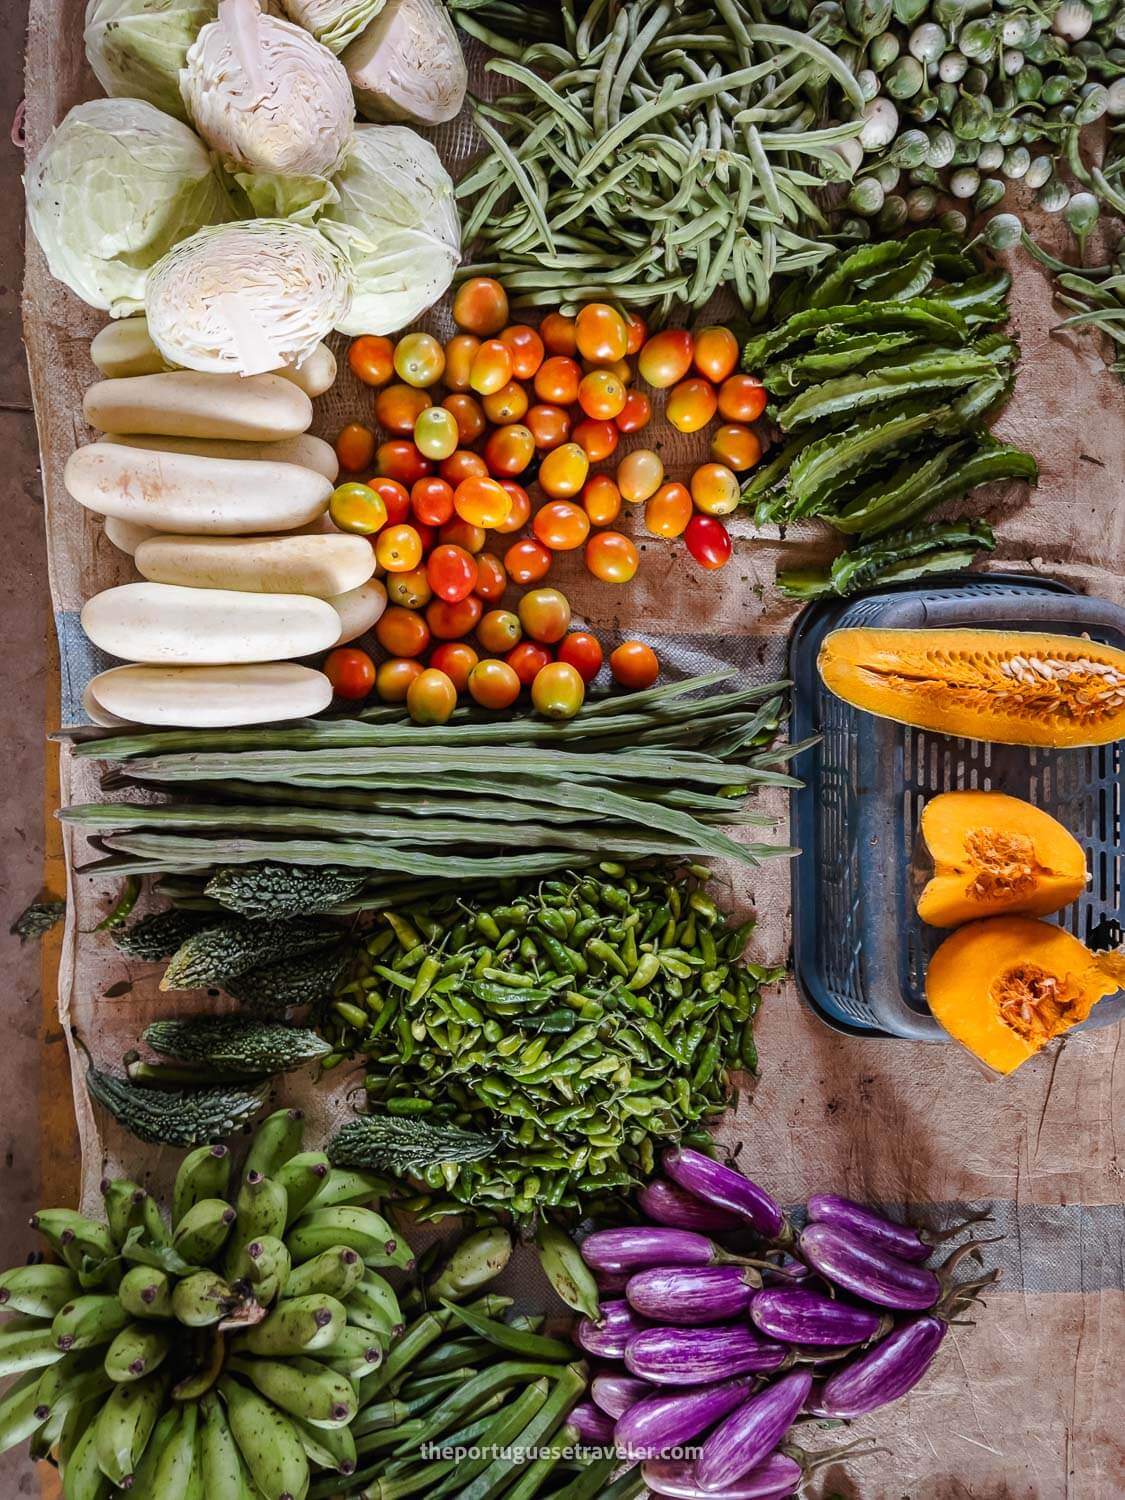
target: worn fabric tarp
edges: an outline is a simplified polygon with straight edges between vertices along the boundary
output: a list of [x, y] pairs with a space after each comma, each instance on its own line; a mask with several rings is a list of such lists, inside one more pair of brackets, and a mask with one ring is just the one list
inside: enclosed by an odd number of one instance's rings
[[[788, 984], [768, 999], [760, 1023], [761, 1080], [721, 1129], [746, 1169], [791, 1204], [827, 1188], [897, 1205], [933, 1226], [947, 1223], [967, 1206], [990, 1205], [1003, 1242], [984, 1252], [1005, 1274], [974, 1329], [954, 1329], [928, 1379], [910, 1398], [856, 1428], [877, 1435], [890, 1453], [819, 1474], [812, 1493], [913, 1500], [1108, 1500], [1125, 1494], [1125, 1370], [1119, 1353], [1125, 1317], [1125, 1209], [1122, 1204], [1120, 1033], [1115, 1028], [1081, 1035], [1004, 1082], [988, 1081], [956, 1046], [858, 1041], [836, 1036], [808, 1013]], [[1002, 435], [1035, 451], [1043, 471], [1037, 492], [1000, 485], [974, 497], [1003, 538], [994, 565], [1060, 576], [1081, 589], [1125, 601], [1125, 440], [1122, 387], [1105, 371], [1094, 339], [1049, 336], [1055, 317], [1043, 273], [1016, 256], [1015, 324], [1024, 350], [1017, 391], [1000, 425]], [[792, 612], [771, 587], [778, 561], [806, 561], [823, 549], [824, 537], [793, 531], [784, 543], [759, 538], [741, 521], [734, 561], [718, 575], [701, 572], [674, 546], [639, 535], [642, 570], [627, 591], [594, 584], [571, 556], [552, 575], [607, 641], [623, 634], [675, 639], [674, 656], [685, 664], [708, 654], [758, 679], [780, 675]], [[80, 396], [94, 377], [87, 342], [103, 320], [50, 279], [40, 252], [28, 244], [27, 338], [42, 446], [52, 590], [63, 653], [64, 722], [75, 719], [82, 685], [98, 666], [77, 629], [76, 612], [93, 592], [135, 577], [129, 561], [106, 541], [98, 519], [66, 497], [61, 476], [68, 453], [86, 438]], [[111, 896], [107, 883], [74, 877], [58, 997], [62, 1016], [103, 1065], [116, 1063], [148, 1019], [210, 1005], [205, 996], [160, 996], [156, 967], [128, 966], [95, 927]], [[96, 92], [81, 55], [82, 0], [32, 0], [27, 94], [29, 150], [35, 150], [70, 105]], [[145, 1182], [167, 1183], [179, 1154], [144, 1147], [90, 1109], [74, 1057], [88, 1203], [107, 1164]], [[735, 904], [759, 910], [758, 955], [776, 962], [788, 952], [789, 871], [778, 861], [732, 884]], [[356, 1075], [340, 1070], [330, 1090], [314, 1086], [311, 1074], [289, 1077], [276, 1096], [306, 1108], [311, 1140], [340, 1115]], [[329, 436], [344, 418], [364, 418], [370, 399], [345, 375], [317, 419]], [[92, 801], [100, 795], [96, 768], [63, 757], [63, 801]], [[88, 858], [80, 840], [69, 841], [75, 863]], [[679, 451], [668, 441], [664, 450], [674, 472]]]

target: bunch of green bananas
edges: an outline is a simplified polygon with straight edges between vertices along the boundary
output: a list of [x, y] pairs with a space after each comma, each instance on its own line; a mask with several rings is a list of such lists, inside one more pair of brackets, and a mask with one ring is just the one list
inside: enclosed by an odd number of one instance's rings
[[43, 1209], [30, 1221], [54, 1251], [54, 1261], [26, 1265], [0, 1275], [0, 1305], [16, 1315], [0, 1327], [0, 1374], [19, 1377], [0, 1398], [0, 1453], [29, 1438], [32, 1457], [56, 1460], [67, 1500], [203, 1500], [303, 1500], [316, 1473], [349, 1476], [358, 1463], [351, 1424], [403, 1321], [396, 1294], [378, 1270], [413, 1266], [410, 1247], [369, 1204], [385, 1185], [371, 1174], [333, 1169], [324, 1153], [304, 1150], [301, 1112], [283, 1109], [267, 1118], [253, 1138], [235, 1191], [228, 1147], [204, 1146], [186, 1155], [175, 1180], [170, 1229], [148, 1191], [122, 1179], [103, 1181], [104, 1223], [67, 1209]]

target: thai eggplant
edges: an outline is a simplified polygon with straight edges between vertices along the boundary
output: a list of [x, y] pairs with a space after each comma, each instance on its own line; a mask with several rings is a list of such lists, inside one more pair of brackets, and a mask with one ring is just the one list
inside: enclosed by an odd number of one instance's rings
[[588, 1235], [581, 1245], [583, 1259], [594, 1269], [617, 1272], [642, 1270], [650, 1267], [701, 1266], [744, 1263], [740, 1258], [732, 1255], [703, 1235], [691, 1231], [660, 1227], [633, 1227], [598, 1231]]
[[649, 1383], [636, 1377], [615, 1373], [603, 1373], [596, 1376], [591, 1383], [590, 1394], [596, 1405], [605, 1413], [616, 1420], [624, 1415], [628, 1408], [652, 1395], [652, 1388]]
[[701, 1488], [696, 1473], [696, 1465], [681, 1461], [649, 1461], [642, 1466], [642, 1477], [653, 1494], [679, 1500], [780, 1500], [796, 1494], [803, 1477], [802, 1465], [784, 1454], [776, 1453], [756, 1470], [743, 1476], [734, 1486], [719, 1491]]
[[722, 1326], [711, 1328], [649, 1328], [630, 1339], [625, 1350], [625, 1365], [631, 1373], [658, 1385], [698, 1385], [749, 1372], [766, 1373], [779, 1369], [792, 1359], [791, 1352], [782, 1344], [760, 1340], [751, 1330], [739, 1327]]
[[730, 1488], [736, 1481], [766, 1460], [784, 1436], [808, 1397], [813, 1382], [811, 1373], [806, 1370], [790, 1372], [751, 1396], [709, 1435], [696, 1462], [697, 1477], [705, 1488], [714, 1492]]
[[627, 1301], [604, 1301], [601, 1306], [601, 1322], [585, 1318], [580, 1319], [575, 1330], [576, 1341], [587, 1352], [599, 1358], [621, 1359], [631, 1338], [652, 1326], [651, 1321], [639, 1315]]
[[750, 1317], [755, 1327], [766, 1337], [793, 1344], [844, 1347], [866, 1343], [888, 1332], [893, 1325], [890, 1315], [879, 1315], [870, 1309], [850, 1306], [820, 1293], [801, 1287], [765, 1288], [753, 1295], [749, 1309]]
[[661, 1225], [707, 1233], [716, 1233], [741, 1228], [743, 1222], [738, 1215], [702, 1202], [675, 1183], [663, 1178], [655, 1178], [637, 1194], [638, 1205], [648, 1218]]
[[903, 1396], [923, 1378], [930, 1366], [945, 1335], [947, 1323], [937, 1315], [925, 1315], [903, 1324], [874, 1347], [836, 1370], [825, 1382], [817, 1397], [817, 1413], [832, 1418], [850, 1418], [860, 1416]]
[[641, 1458], [653, 1457], [691, 1442], [744, 1402], [754, 1389], [755, 1381], [751, 1375], [727, 1380], [688, 1391], [665, 1394], [652, 1394], [633, 1405], [618, 1419], [615, 1430], [616, 1445], [627, 1455]]
[[665, 1152], [662, 1161], [663, 1169], [678, 1185], [710, 1205], [726, 1209], [765, 1237], [782, 1242], [792, 1241], [792, 1232], [779, 1205], [767, 1193], [736, 1170], [689, 1148], [674, 1148]]
[[734, 1266], [652, 1268], [633, 1276], [626, 1287], [626, 1298], [639, 1313], [657, 1322], [697, 1326], [734, 1320], [747, 1311], [756, 1288], [761, 1285], [761, 1276], [752, 1269]]
[[925, 1310], [937, 1303], [943, 1287], [935, 1272], [902, 1260], [848, 1230], [814, 1222], [801, 1231], [799, 1252], [829, 1281], [856, 1296], [880, 1306], [904, 1310]]

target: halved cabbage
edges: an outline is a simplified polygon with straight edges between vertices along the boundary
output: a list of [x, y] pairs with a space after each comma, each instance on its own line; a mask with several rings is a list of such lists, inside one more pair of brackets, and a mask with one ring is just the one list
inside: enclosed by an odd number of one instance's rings
[[87, 0], [84, 36], [86, 55], [94, 73], [107, 95], [142, 99], [185, 121], [188, 114], [180, 93], [179, 76], [188, 51], [202, 27], [216, 18], [219, 0]]

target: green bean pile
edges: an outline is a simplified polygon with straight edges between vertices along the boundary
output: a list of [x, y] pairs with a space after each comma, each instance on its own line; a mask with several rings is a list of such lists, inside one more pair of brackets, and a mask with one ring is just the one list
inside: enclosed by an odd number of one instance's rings
[[497, 1150], [484, 1160], [434, 1163], [417, 1174], [424, 1190], [405, 1204], [427, 1219], [474, 1210], [507, 1210], [522, 1221], [546, 1207], [573, 1208], [651, 1174], [659, 1141], [680, 1139], [705, 1147], [707, 1123], [722, 1113], [729, 1100], [731, 1070], [756, 1068], [753, 1022], [763, 986], [782, 975], [741, 960], [753, 923], [731, 929], [703, 887], [706, 868], [686, 874], [603, 863], [598, 869], [512, 888], [500, 905], [448, 898], [382, 916], [318, 1024], [336, 1050], [325, 1067], [358, 1050], [367, 1057], [366, 1091], [371, 1111], [449, 1124], [497, 1138]]
[[839, 147], [857, 133], [861, 123], [822, 125], [821, 103], [828, 78], [858, 112], [864, 100], [851, 73], [815, 35], [764, 22], [755, 6], [728, 0], [690, 10], [670, 0], [593, 0], [579, 20], [573, 0], [563, 0], [561, 42], [518, 43], [473, 21], [471, 8], [459, 16], [499, 54], [487, 63], [487, 71], [513, 86], [510, 92], [475, 104], [476, 123], [488, 149], [457, 186], [465, 211], [463, 242], [476, 250], [461, 274], [499, 276], [516, 306], [573, 306], [592, 298], [656, 306], [664, 317], [676, 302], [697, 308], [723, 283], [732, 284], [745, 307], [760, 315], [767, 306], [771, 277], [816, 265], [831, 248], [807, 235], [827, 223], [812, 195], [827, 181], [848, 176]]

